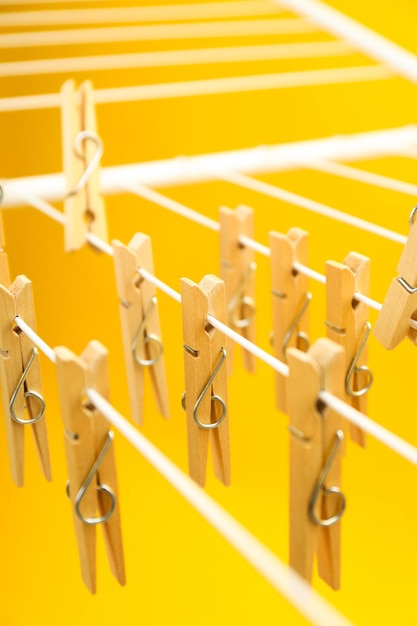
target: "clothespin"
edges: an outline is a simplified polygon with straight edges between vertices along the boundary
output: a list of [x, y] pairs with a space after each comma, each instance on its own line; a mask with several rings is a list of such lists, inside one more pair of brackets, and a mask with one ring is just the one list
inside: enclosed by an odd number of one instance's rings
[[125, 572], [120, 520], [120, 516], [112, 431], [109, 431], [106, 420], [85, 397], [85, 391], [87, 387], [93, 388], [105, 398], [109, 398], [109, 385], [107, 367], [107, 349], [96, 341], [91, 341], [79, 358], [64, 346], [55, 349], [57, 360], [57, 376], [62, 416], [65, 429], [65, 442], [69, 481], [67, 489], [71, 502], [75, 532], [78, 546], [82, 578], [91, 593], [96, 593], [96, 525], [101, 523], [111, 571], [121, 585], [125, 585]]
[[133, 418], [138, 424], [142, 425], [144, 386], [144, 369], [149, 368], [155, 396], [160, 413], [165, 417], [169, 418], [169, 409], [166, 374], [163, 356], [163, 350], [155, 287], [150, 282], [143, 279], [138, 272], [139, 267], [154, 275], [151, 241], [147, 235], [137, 233], [127, 246], [116, 240], [112, 242], [118, 296], [120, 300], [120, 312], [131, 410]]
[[[352, 252], [344, 259], [343, 264], [331, 261], [326, 262], [327, 337], [345, 348], [346, 362], [345, 393], [344, 400], [359, 411], [366, 413], [367, 407], [367, 392], [371, 386], [373, 378], [371, 372], [367, 366], [367, 341], [371, 328], [368, 318], [368, 305], [355, 299], [355, 293], [359, 291], [363, 295], [369, 295], [370, 271], [370, 259], [359, 254]], [[351, 438], [358, 444], [364, 447], [366, 441], [364, 432], [351, 422], [350, 427]]]
[[[7, 254], [4, 249], [5, 244], [5, 240], [3, 224], [1, 213], [0, 214], [0, 284], [8, 288], [10, 284], [10, 277], [8, 265], [8, 259]], [[2, 203], [3, 197], [3, 190], [0, 185], [0, 204]]]
[[318, 402], [320, 390], [326, 390], [338, 397], [344, 397], [345, 360], [344, 349], [327, 338], [317, 340], [307, 354], [293, 347], [288, 350], [289, 378], [288, 392], [290, 428], [290, 565], [308, 581], [312, 581], [314, 555], [316, 554], [320, 577], [335, 589], [340, 589], [340, 520], [345, 508], [345, 498], [341, 490], [341, 443], [343, 439], [342, 418], [332, 410]]
[[[311, 299], [311, 295], [308, 290], [308, 278], [294, 269], [294, 264], [297, 262], [308, 266], [308, 232], [298, 228], [291, 228], [286, 235], [273, 231], [269, 233], [271, 256], [271, 271], [273, 306], [273, 331], [271, 337], [275, 357], [281, 361], [287, 362], [286, 354], [289, 347], [307, 350], [309, 346], [309, 321], [308, 306]], [[289, 379], [276, 371], [275, 375], [276, 387], [276, 398], [277, 408], [284, 413], [288, 413], [287, 387]]]
[[226, 311], [225, 286], [222, 280], [212, 275], [206, 275], [198, 285], [185, 278], [181, 280], [185, 379], [185, 392], [183, 398], [183, 403], [187, 416], [188, 448], [189, 469], [191, 477], [203, 487], [205, 480], [209, 438], [211, 442], [215, 474], [225, 485], [230, 485], [230, 460], [227, 397], [227, 370], [223, 365], [226, 358], [226, 338], [224, 334], [210, 326], [206, 320], [209, 313], [219, 321], [225, 323]]
[[410, 319], [417, 320], [417, 265], [416, 261], [417, 253], [417, 205], [411, 212], [409, 220], [410, 226], [410, 232], [399, 262], [397, 269], [399, 276], [393, 279], [389, 288], [374, 328], [374, 335], [387, 350], [394, 349], [406, 336], [417, 346], [417, 330], [410, 326]]
[[[254, 253], [252, 249], [242, 243], [241, 238], [246, 237], [253, 238], [254, 230], [254, 214], [251, 208], [244, 206], [239, 206], [235, 211], [224, 207], [220, 207], [220, 276], [225, 281], [227, 304], [227, 323], [244, 337], [255, 343], [255, 275], [256, 265], [254, 261]], [[255, 356], [244, 349], [243, 354], [244, 367], [250, 372], [255, 372]], [[233, 364], [234, 344], [230, 343], [228, 350], [228, 371], [231, 375]]]
[[0, 284], [0, 375], [11, 471], [12, 477], [17, 486], [24, 486], [24, 434], [26, 425], [31, 428], [40, 465], [46, 480], [51, 481], [51, 472], [45, 416], [45, 402], [43, 397], [40, 367], [37, 349], [32, 342], [15, 324], [15, 317], [19, 316], [35, 331], [36, 323], [31, 280], [23, 276], [18, 276], [9, 288]]
[[64, 209], [66, 217], [65, 232], [65, 250], [70, 251], [78, 249], [86, 243], [86, 236], [89, 231], [101, 239], [107, 241], [107, 229], [104, 202], [100, 194], [99, 165], [103, 152], [103, 148], [101, 140], [97, 133], [93, 95], [93, 88], [90, 80], [82, 83], [77, 92], [74, 81], [68, 80], [61, 87], [62, 103], [62, 130], [63, 168], [67, 186], [67, 193], [64, 199]]

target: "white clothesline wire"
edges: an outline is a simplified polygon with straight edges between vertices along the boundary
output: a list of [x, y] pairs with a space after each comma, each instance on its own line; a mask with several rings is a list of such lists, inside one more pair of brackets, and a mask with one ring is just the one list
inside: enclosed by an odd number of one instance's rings
[[[361, 66], [300, 71], [209, 79], [112, 88], [94, 89], [93, 96], [96, 104], [120, 103], [195, 96], [224, 94], [292, 88], [297, 87], [307, 87], [316, 85], [339, 84], [354, 82], [368, 82], [372, 80], [387, 80], [394, 77], [387, 66], [377, 65]], [[56, 108], [60, 107], [62, 103], [61, 94], [57, 93], [0, 98], [0, 112]]]
[[[106, 400], [95, 389], [87, 388], [86, 394], [95, 407], [188, 502], [241, 554], [254, 568], [303, 615], [313, 624], [320, 626], [349, 626], [350, 622], [316, 593], [299, 575], [287, 566], [241, 524], [227, 512], [134, 427]], [[55, 365], [57, 361], [55, 351], [43, 341], [18, 315], [14, 320], [16, 324]]]
[[[318, 397], [326, 403], [329, 398], [335, 398], [332, 406], [338, 413], [357, 425], [366, 432], [370, 434], [382, 443], [415, 465], [417, 465], [417, 449], [407, 442], [344, 402], [339, 400], [334, 396], [326, 391], [326, 396], [321, 395], [325, 392], [320, 392]], [[210, 324], [245, 349], [266, 363], [272, 368], [283, 375], [288, 376], [289, 372], [288, 365], [280, 361], [267, 352], [209, 314], [206, 321]], [[148, 272], [138, 268], [138, 272], [146, 279], [179, 303], [181, 302], [180, 294]], [[49, 205], [42, 200], [25, 195], [24, 200], [54, 219], [55, 213], [62, 215], [59, 211]], [[101, 250], [113, 257], [113, 251], [109, 244], [102, 242]], [[45, 345], [42, 339], [42, 344], [34, 343], [41, 349]], [[66, 223], [61, 216], [57, 221], [62, 224]]]
[[[165, 208], [183, 217], [208, 228], [218, 233], [220, 229], [219, 222], [207, 217], [192, 209], [154, 190], [138, 184], [128, 183], [124, 181], [120, 186], [129, 192]], [[271, 253], [270, 248], [262, 244], [247, 236], [240, 236], [239, 242], [264, 256], [270, 257]], [[318, 272], [309, 268], [303, 264], [296, 262], [294, 265], [294, 269], [318, 282], [322, 284], [326, 284], [326, 277]], [[379, 312], [382, 308], [382, 304], [361, 293], [355, 291], [354, 298]]]
[[239, 46], [216, 48], [200, 48], [189, 50], [176, 50], [105, 55], [4, 62], [0, 64], [0, 76], [18, 76], [52, 74], [57, 73], [111, 70], [131, 68], [141, 68], [228, 63], [239, 63], [253, 61], [262, 61], [286, 59], [345, 56], [354, 54], [353, 50], [344, 41], [323, 41], [321, 42], [289, 43], [262, 45]]
[[140, 42], [145, 41], [213, 38], [258, 36], [288, 34], [303, 34], [317, 31], [316, 27], [307, 19], [296, 17], [289, 18], [225, 21], [148, 25], [89, 28], [69, 30], [55, 30], [0, 34], [0, 48], [22, 48], [51, 46], [74, 45], [134, 41]]
[[244, 2], [228, 2], [193, 4], [193, 3], [174, 5], [98, 8], [87, 8], [9, 12], [2, 15], [0, 24], [2, 28], [25, 26], [32, 27], [43, 27], [55, 25], [90, 24], [145, 22], [184, 20], [272, 15], [282, 13], [283, 9], [276, 5], [266, 2], [246, 1]]
[[349, 225], [399, 243], [405, 244], [407, 237], [388, 229], [330, 207], [292, 192], [253, 178], [238, 172], [224, 171], [219, 171], [215, 173], [219, 179], [227, 181], [238, 186], [246, 188], [278, 199], [283, 201], [336, 220]]
[[379, 62], [388, 63], [398, 74], [417, 84], [417, 56], [409, 51], [349, 17], [336, 9], [318, 0], [273, 0], [274, 2], [310, 19], [319, 26], [334, 35], [349, 41], [353, 45]]
[[357, 168], [326, 160], [318, 160], [311, 162], [306, 162], [304, 167], [311, 169], [369, 184], [409, 195], [417, 196], [417, 185], [389, 177], [370, 172]]
[[[320, 160], [320, 159], [346, 162], [390, 156], [396, 156], [417, 144], [417, 125], [409, 125], [403, 127], [319, 138], [280, 144], [262, 145], [244, 149], [187, 156], [179, 156], [174, 158], [106, 167], [100, 169], [100, 188], [103, 195], [120, 194], [120, 179], [128, 181], [137, 181], [144, 185], [155, 188], [211, 182], [215, 179], [212, 171], [236, 171], [253, 175], [258, 175], [296, 169], [300, 162]], [[4, 192], [2, 209], [19, 206], [21, 201], [16, 189], [52, 202], [62, 200], [66, 192], [66, 182], [63, 172], [51, 174], [23, 177], [2, 181]], [[414, 158], [414, 154], [409, 154], [409, 158]]]

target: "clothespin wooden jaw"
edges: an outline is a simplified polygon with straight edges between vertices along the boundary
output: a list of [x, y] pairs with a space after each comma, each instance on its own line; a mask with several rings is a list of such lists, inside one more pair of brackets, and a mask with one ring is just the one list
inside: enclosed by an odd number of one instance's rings
[[65, 230], [65, 249], [69, 251], [78, 249], [86, 243], [86, 236], [89, 231], [96, 235], [103, 240], [107, 241], [107, 229], [104, 202], [100, 194], [99, 164], [103, 150], [102, 143], [97, 133], [92, 85], [90, 81], [85, 82], [76, 90], [74, 81], [68, 79], [61, 88], [62, 104], [61, 110], [62, 116], [63, 169], [67, 185], [67, 192], [64, 201], [64, 209], [66, 217]]
[[[220, 207], [220, 274], [225, 283], [227, 303], [227, 323], [248, 340], [255, 342], [255, 275], [256, 267], [253, 250], [241, 243], [241, 238], [245, 236], [253, 239], [254, 233], [254, 210], [245, 206], [239, 206], [235, 211], [224, 207]], [[255, 356], [244, 349], [243, 353], [244, 365], [247, 370], [253, 373], [255, 369]], [[228, 372], [232, 372], [233, 363], [234, 345], [230, 344], [228, 352]]]
[[[308, 291], [308, 278], [294, 269], [295, 262], [308, 265], [308, 232], [298, 228], [291, 228], [286, 235], [271, 231], [269, 235], [271, 252], [271, 271], [273, 314], [273, 324], [272, 341], [275, 357], [284, 362], [288, 361], [286, 355], [288, 347], [296, 347], [307, 351], [309, 343], [308, 335], [309, 331], [309, 314], [308, 307], [311, 297]], [[288, 413], [287, 387], [289, 379], [276, 371], [276, 398], [277, 408], [284, 413]]]
[[72, 507], [75, 532], [78, 546], [82, 578], [91, 593], [96, 593], [96, 524], [102, 525], [111, 571], [121, 585], [125, 584], [125, 575], [114, 451], [112, 444], [113, 434], [108, 429], [105, 418], [86, 400], [85, 392], [88, 387], [92, 387], [107, 399], [109, 395], [109, 386], [107, 368], [107, 350], [100, 343], [93, 341], [89, 345], [79, 358], [63, 346], [55, 349], [57, 361], [57, 375], [62, 417], [65, 429], [65, 442], [69, 481], [68, 492]]
[[380, 313], [375, 324], [374, 335], [387, 350], [394, 349], [406, 336], [417, 346], [417, 330], [410, 326], [410, 319], [417, 320], [417, 314], [417, 222], [416, 218], [417, 206], [411, 211], [410, 220], [411, 229], [397, 268], [399, 276], [393, 279], [387, 293]]
[[[326, 278], [327, 336], [331, 339], [345, 348], [346, 359], [345, 372], [345, 401], [361, 412], [367, 413], [367, 393], [372, 383], [372, 374], [367, 366], [367, 338], [370, 332], [370, 325], [368, 321], [368, 305], [355, 299], [355, 293], [359, 292], [363, 295], [369, 295], [370, 279], [370, 260], [366, 257], [351, 251], [341, 264], [333, 261], [326, 262]], [[365, 433], [355, 425], [350, 424], [350, 431], [352, 439], [361, 446], [365, 445]]]
[[143, 419], [144, 369], [149, 369], [155, 396], [160, 413], [165, 417], [169, 418], [169, 408], [166, 373], [163, 355], [163, 348], [155, 288], [150, 282], [143, 279], [137, 271], [141, 268], [154, 275], [151, 241], [147, 235], [137, 233], [127, 246], [116, 240], [112, 241], [117, 290], [120, 303], [120, 311], [125, 359], [132, 417], [141, 426]]
[[[24, 486], [24, 436], [25, 426], [30, 425], [34, 437], [36, 449], [42, 471], [47, 480], [51, 480], [51, 473], [45, 417], [45, 402], [43, 396], [39, 358], [36, 347], [20, 330], [15, 323], [15, 318], [18, 314], [32, 329], [36, 330], [36, 324], [31, 281], [24, 276], [18, 276], [9, 289], [0, 284], [0, 374], [10, 462], [11, 474], [17, 486]], [[28, 415], [25, 418], [25, 408]]]
[[183, 321], [184, 358], [185, 378], [185, 393], [183, 397], [183, 405], [186, 411], [187, 421], [189, 470], [191, 476], [199, 485], [204, 486], [205, 480], [209, 438], [211, 441], [215, 475], [226, 485], [230, 484], [230, 461], [227, 395], [227, 372], [224, 363], [226, 356], [226, 338], [224, 334], [208, 325], [206, 317], [210, 314], [225, 324], [226, 314], [226, 303], [224, 282], [211, 274], [203, 278], [199, 285], [185, 278], [181, 280], [181, 290]]
[[320, 390], [326, 390], [339, 397], [344, 397], [344, 368], [345, 362], [344, 349], [328, 339], [319, 339], [306, 354], [295, 348], [288, 348], [289, 379], [288, 397], [290, 428], [290, 565], [308, 581], [312, 581], [314, 556], [316, 552], [320, 577], [336, 590], [340, 588], [340, 520], [345, 508], [345, 498], [340, 489], [341, 481], [341, 443], [343, 439], [342, 419], [333, 411], [318, 402]]

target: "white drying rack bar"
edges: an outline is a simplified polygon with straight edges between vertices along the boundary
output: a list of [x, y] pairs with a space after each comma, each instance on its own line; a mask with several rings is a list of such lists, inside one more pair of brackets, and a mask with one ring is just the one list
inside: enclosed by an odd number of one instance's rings
[[253, 1], [248, 0], [241, 2], [212, 2], [197, 4], [186, 4], [151, 6], [91, 8], [61, 9], [11, 12], [3, 14], [1, 20], [1, 27], [17, 27], [26, 26], [30, 27], [59, 25], [64, 26], [75, 24], [92, 24], [142, 22], [153, 22], [173, 20], [185, 20], [217, 18], [276, 15], [284, 10], [274, 3]]
[[[163, 187], [199, 183], [216, 180], [216, 172], [231, 171], [255, 175], [300, 167], [304, 163], [322, 159], [348, 161], [387, 156], [415, 147], [417, 143], [417, 124], [403, 127], [385, 130], [282, 144], [208, 154], [102, 168], [100, 178], [101, 190], [104, 195], [118, 194], [122, 192], [121, 181], [130, 184], [135, 183], [151, 187]], [[25, 177], [2, 181], [4, 196], [1, 208], [22, 206], [21, 194], [35, 195], [51, 202], [63, 200], [66, 192], [65, 178], [62, 173]]]
[[390, 65], [398, 74], [417, 84], [417, 56], [374, 31], [319, 0], [279, 0], [279, 4], [309, 19], [320, 27], [336, 36], [346, 39], [353, 45], [376, 60]]

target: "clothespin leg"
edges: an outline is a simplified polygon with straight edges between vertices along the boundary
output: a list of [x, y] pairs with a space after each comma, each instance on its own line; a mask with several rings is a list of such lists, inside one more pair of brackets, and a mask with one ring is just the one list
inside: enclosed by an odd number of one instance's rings
[[[98, 485], [111, 486], [114, 499], [114, 508], [108, 520], [101, 524], [111, 571], [118, 582], [122, 585], [126, 583], [124, 556], [121, 529], [120, 509], [114, 447], [112, 443], [107, 450], [99, 467], [97, 474]], [[99, 342], [91, 341], [81, 357], [87, 365], [86, 376], [87, 384], [92, 387], [106, 399], [109, 400], [108, 352]], [[88, 410], [91, 414], [92, 427], [96, 459], [98, 458], [109, 435], [109, 429], [107, 421], [95, 408], [89, 406]], [[98, 487], [97, 491], [98, 501], [98, 509], [101, 517], [106, 516], [109, 510], [109, 495]]]
[[[205, 482], [209, 437], [213, 447], [213, 459], [216, 476], [226, 485], [230, 484], [230, 461], [227, 406], [227, 372], [223, 364], [226, 353], [224, 346], [225, 336], [217, 330], [208, 326], [206, 320], [207, 316], [210, 312], [220, 321], [224, 321], [226, 314], [224, 285], [223, 281], [214, 276], [206, 276], [198, 285], [187, 279], [182, 279], [181, 284], [183, 319], [185, 385], [184, 407], [186, 411], [187, 419], [188, 454], [190, 476], [201, 486], [205, 486]], [[214, 374], [218, 365], [217, 375]]]
[[[74, 528], [78, 547], [82, 579], [91, 593], [96, 593], [96, 530], [94, 525], [85, 524], [80, 518], [76, 510], [76, 497], [88, 474], [95, 461], [93, 441], [89, 422], [81, 403], [86, 383], [83, 362], [65, 347], [59, 347], [54, 350], [57, 358], [57, 376], [62, 416], [65, 428], [64, 436], [69, 480], [69, 495], [72, 506]], [[82, 505], [82, 512], [86, 517], [93, 518], [96, 513], [96, 485], [94, 480], [84, 494]]]

